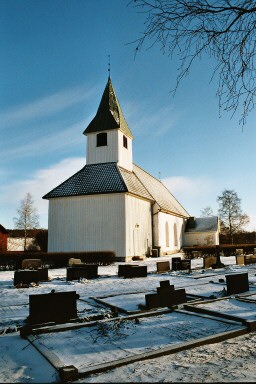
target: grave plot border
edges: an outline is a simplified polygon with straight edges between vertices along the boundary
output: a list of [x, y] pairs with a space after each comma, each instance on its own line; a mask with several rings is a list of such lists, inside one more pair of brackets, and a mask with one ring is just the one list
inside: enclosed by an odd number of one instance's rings
[[[56, 354], [40, 343], [40, 339], [34, 334], [26, 337], [27, 339], [58, 372], [61, 380], [64, 382], [68, 382], [87, 377], [93, 374], [103, 372], [138, 361], [150, 359], [172, 354], [200, 346], [219, 342], [246, 334], [251, 331], [249, 327], [233, 320], [216, 318], [216, 316], [211, 316], [198, 313], [194, 313], [184, 310], [172, 310], [153, 311], [139, 315], [132, 315], [121, 318], [124, 319], [133, 319], [137, 318], [162, 315], [166, 313], [175, 312], [185, 313], [191, 316], [205, 317], [231, 324], [241, 325], [239, 329], [219, 333], [214, 335], [203, 337], [199, 339], [190, 341], [161, 348], [160, 349], [134, 355], [109, 362], [95, 365], [95, 366], [80, 370], [76, 367], [72, 365], [66, 366], [59, 358]], [[63, 325], [57, 329], [54, 326], [47, 329], [37, 329], [36, 334], [56, 332], [78, 328], [77, 324], [72, 327], [69, 326], [64, 329]], [[88, 327], [100, 322], [97, 321], [85, 324], [80, 324], [80, 327]], [[116, 319], [101, 320], [105, 322], [115, 321]]]
[[224, 319], [236, 321], [240, 323], [248, 328], [250, 332], [252, 331], [256, 331], [256, 321], [250, 320], [247, 319], [240, 316], [231, 315], [229, 314], [220, 312], [205, 308], [197, 307], [198, 303], [199, 304], [205, 305], [209, 303], [223, 300], [236, 299], [236, 297], [231, 296], [228, 296], [224, 297], [210, 300], [206, 300], [199, 302], [188, 304], [184, 304], [183, 307], [185, 310], [193, 312], [200, 314], [204, 314], [212, 316], [219, 319]]

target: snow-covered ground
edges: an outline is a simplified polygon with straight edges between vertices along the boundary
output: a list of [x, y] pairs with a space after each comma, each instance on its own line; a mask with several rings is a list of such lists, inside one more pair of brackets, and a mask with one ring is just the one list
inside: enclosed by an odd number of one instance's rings
[[[185, 288], [187, 295], [199, 296], [203, 299], [224, 298], [221, 300], [192, 305], [245, 318], [249, 320], [256, 320], [256, 265], [242, 266], [235, 265], [235, 257], [221, 257], [221, 261], [225, 264], [225, 268], [214, 270], [203, 270], [203, 259], [192, 259], [192, 272], [181, 271], [157, 274], [156, 262], [170, 260], [171, 256], [156, 258], [133, 263], [148, 266], [148, 276], [144, 278], [125, 279], [117, 276], [118, 264], [98, 268], [99, 279], [66, 282], [66, 268], [49, 270], [49, 281], [33, 287], [16, 289], [13, 285], [14, 271], [0, 272], [1, 303], [0, 308], [0, 382], [38, 383], [60, 382], [59, 374], [49, 362], [25, 339], [21, 338], [18, 329], [24, 324], [29, 312], [29, 295], [43, 293], [67, 291], [76, 291], [79, 295], [77, 306], [79, 318], [85, 322], [92, 317], [100, 314], [107, 319], [113, 314], [109, 305], [118, 307], [125, 311], [119, 313], [117, 321], [111, 320], [96, 323], [95, 326], [35, 336], [35, 342], [53, 352], [64, 365], [73, 365], [82, 370], [94, 365], [124, 358], [159, 349], [239, 328], [236, 323], [219, 321], [205, 316], [189, 315], [181, 311], [152, 317], [143, 317], [137, 321], [125, 317], [138, 312], [145, 304], [145, 294], [155, 292], [161, 280], [169, 280], [176, 288]], [[236, 382], [254, 382], [256, 375], [255, 361], [256, 351], [256, 331], [248, 334], [217, 343], [197, 347], [165, 356], [139, 361], [100, 373], [91, 375], [76, 381], [80, 383], [99, 382]], [[232, 297], [225, 297], [225, 275], [240, 272], [248, 272], [250, 287], [250, 301], [239, 301]], [[98, 302], [94, 298], [102, 300]]]

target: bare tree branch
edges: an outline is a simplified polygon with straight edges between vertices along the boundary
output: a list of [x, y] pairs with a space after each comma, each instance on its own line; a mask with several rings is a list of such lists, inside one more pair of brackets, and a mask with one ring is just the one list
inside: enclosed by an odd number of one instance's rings
[[217, 76], [219, 80], [216, 93], [219, 99], [219, 109], [230, 112], [232, 117], [239, 109], [240, 117], [239, 122], [243, 127], [246, 123], [246, 119], [254, 107], [256, 91], [256, 69], [255, 64], [256, 42], [255, 34], [256, 20], [256, 0], [246, 0], [130, 0], [129, 5], [135, 6], [140, 12], [145, 14], [145, 28], [142, 36], [133, 42], [136, 46], [135, 52], [140, 51], [149, 40], [151, 43], [149, 48], [158, 43], [162, 52], [167, 53], [171, 56], [178, 55], [181, 63], [179, 68], [175, 88], [171, 91], [175, 94], [180, 83], [188, 74], [194, 61], [201, 58], [205, 54], [214, 59], [216, 63], [212, 73], [211, 80]]

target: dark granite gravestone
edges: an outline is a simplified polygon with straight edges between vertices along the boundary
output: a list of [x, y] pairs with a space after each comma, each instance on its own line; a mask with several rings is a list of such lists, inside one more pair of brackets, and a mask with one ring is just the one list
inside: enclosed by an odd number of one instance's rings
[[118, 276], [120, 277], [124, 277], [124, 271], [130, 267], [134, 266], [138, 266], [138, 264], [120, 264], [122, 265], [118, 265]]
[[66, 278], [67, 281], [76, 280], [83, 278], [90, 279], [99, 277], [98, 276], [98, 265], [94, 264], [75, 264], [77, 265], [71, 267], [67, 267], [67, 271]]
[[40, 275], [39, 276], [38, 270], [19, 270], [14, 272], [14, 286], [18, 286], [19, 285], [24, 286], [28, 285], [32, 283], [38, 283]]
[[124, 269], [124, 278], [128, 278], [143, 277], [147, 277], [147, 266], [138, 266], [130, 265], [129, 267]]
[[177, 271], [181, 269], [181, 257], [173, 257], [172, 260], [172, 269], [173, 271]]
[[160, 281], [160, 287], [157, 287], [157, 293], [155, 294], [151, 294], [145, 295], [146, 305], [146, 309], [151, 309], [159, 307], [170, 307], [187, 302], [186, 292], [185, 289], [176, 289], [175, 290], [174, 285], [170, 285], [170, 281], [168, 280], [164, 280], [166, 281]]
[[61, 323], [67, 322], [71, 320], [77, 319], [77, 304], [76, 300], [80, 297], [75, 291], [71, 291], [67, 292], [57, 292], [45, 294], [29, 295], [29, 311], [28, 324], [41, 324], [50, 322]]
[[227, 289], [227, 293], [228, 295], [241, 293], [249, 291], [249, 284], [248, 277], [248, 273], [241, 273], [237, 274], [225, 275], [226, 279]]
[[170, 271], [170, 262], [168, 261], [161, 261], [163, 262], [158, 262], [156, 263], [157, 267], [157, 272], [159, 273], [166, 272]]
[[146, 294], [145, 296], [146, 304], [146, 308], [148, 309], [152, 309], [161, 307], [160, 296], [156, 293], [152, 293], [154, 294]]
[[181, 262], [181, 270], [187, 270], [191, 271], [191, 259], [182, 259]]

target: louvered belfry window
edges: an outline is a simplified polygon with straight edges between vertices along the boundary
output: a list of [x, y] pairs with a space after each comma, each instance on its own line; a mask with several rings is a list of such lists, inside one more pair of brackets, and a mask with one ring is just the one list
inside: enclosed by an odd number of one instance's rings
[[103, 146], [107, 146], [107, 134], [106, 132], [102, 132], [102, 133], [97, 134], [97, 147]]
[[127, 137], [123, 135], [123, 148], [124, 146], [127, 150], [128, 146]]

